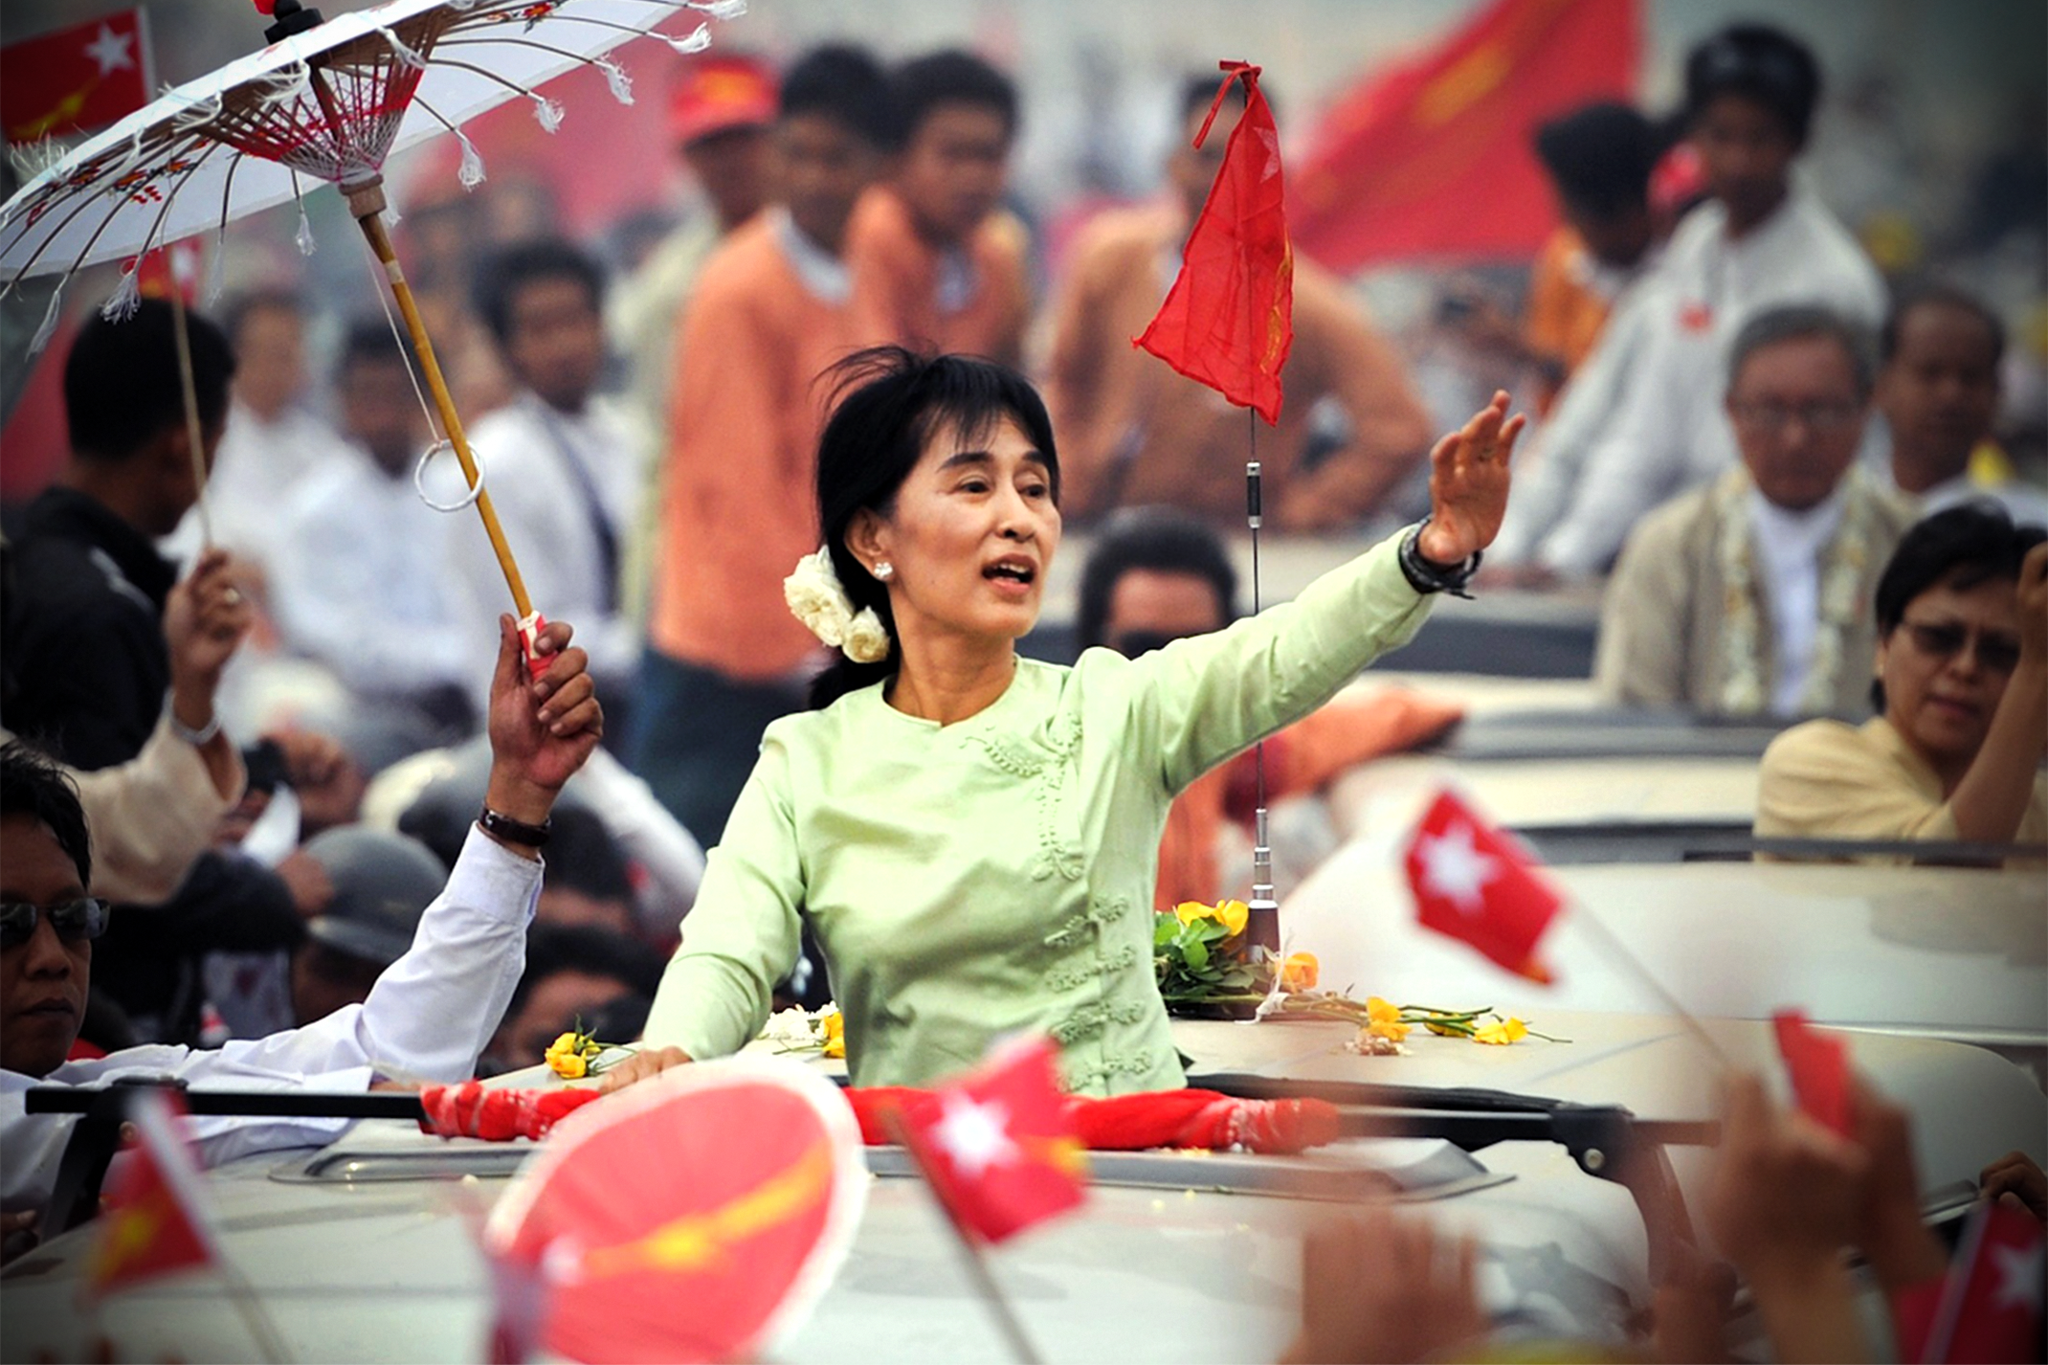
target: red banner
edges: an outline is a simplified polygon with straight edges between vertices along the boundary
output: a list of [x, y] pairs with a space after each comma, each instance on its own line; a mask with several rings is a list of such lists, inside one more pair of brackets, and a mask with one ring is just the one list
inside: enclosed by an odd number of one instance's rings
[[1557, 221], [1551, 190], [1530, 142], [1539, 124], [1595, 100], [1634, 100], [1641, 39], [1637, 0], [1497, 0], [1440, 45], [1390, 69], [1377, 71], [1330, 107], [1294, 177], [1288, 216], [1297, 249], [1329, 268], [1346, 273], [1374, 262], [1415, 257], [1531, 257]]
[[1537, 872], [1536, 864], [1514, 839], [1494, 829], [1448, 790], [1441, 793], [1422, 818], [1405, 852], [1404, 863], [1422, 925], [1462, 940], [1507, 969], [1545, 984], [1551, 978], [1537, 957], [1537, 946], [1562, 904], [1559, 896]]
[[70, 137], [109, 126], [148, 103], [151, 80], [147, 29], [141, 9], [131, 9], [6, 45], [0, 52], [0, 123], [9, 142], [19, 146], [52, 137]]
[[179, 1105], [164, 1091], [142, 1090], [132, 1100], [129, 1117], [137, 1133], [136, 1145], [106, 1193], [88, 1274], [92, 1294], [101, 1295], [167, 1274], [209, 1266], [218, 1259], [204, 1212], [202, 1175], [178, 1125]]

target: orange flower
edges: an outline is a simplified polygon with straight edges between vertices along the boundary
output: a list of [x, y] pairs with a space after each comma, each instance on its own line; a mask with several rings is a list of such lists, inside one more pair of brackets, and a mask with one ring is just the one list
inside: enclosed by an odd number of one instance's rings
[[1313, 954], [1302, 952], [1289, 955], [1282, 964], [1280, 975], [1281, 990], [1285, 992], [1305, 991], [1315, 987], [1319, 977], [1319, 962]]
[[1474, 1035], [1476, 1041], [1483, 1044], [1500, 1045], [1510, 1045], [1529, 1035], [1526, 1024], [1518, 1018], [1510, 1017], [1479, 1025]]
[[1411, 1026], [1401, 1021], [1401, 1010], [1381, 997], [1371, 996], [1367, 999], [1368, 1021], [1365, 1032], [1395, 1042], [1403, 1041], [1409, 1033]]

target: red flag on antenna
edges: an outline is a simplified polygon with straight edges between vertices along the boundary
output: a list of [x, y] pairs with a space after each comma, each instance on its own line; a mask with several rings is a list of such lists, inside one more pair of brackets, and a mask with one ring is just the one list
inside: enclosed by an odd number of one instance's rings
[[1226, 76], [1194, 145], [1201, 147], [1234, 80], [1243, 80], [1247, 105], [1228, 141], [1222, 166], [1184, 247], [1182, 267], [1156, 317], [1134, 342], [1189, 377], [1217, 389], [1233, 404], [1255, 408], [1269, 424], [1277, 424], [1283, 400], [1281, 372], [1292, 342], [1292, 258], [1283, 203], [1283, 181], [1277, 126], [1257, 83], [1260, 67], [1229, 61], [1218, 63]]

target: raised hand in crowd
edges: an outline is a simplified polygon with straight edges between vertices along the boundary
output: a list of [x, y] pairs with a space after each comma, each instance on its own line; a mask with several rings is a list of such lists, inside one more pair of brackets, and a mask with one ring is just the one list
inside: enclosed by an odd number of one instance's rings
[[1384, 1205], [1372, 1205], [1309, 1229], [1302, 1245], [1302, 1326], [1280, 1359], [1288, 1365], [1306, 1365], [1310, 1362], [1404, 1362], [1451, 1358], [1447, 1353], [1466, 1343], [1478, 1343], [1489, 1328], [1475, 1289], [1477, 1246], [1468, 1235], [1441, 1236], [1428, 1220], [1400, 1215]]
[[1856, 1241], [1887, 1295], [1944, 1275], [1948, 1266], [1947, 1252], [1922, 1219], [1920, 1189], [1913, 1153], [1909, 1115], [1859, 1076], [1853, 1081], [1853, 1123], [1856, 1142], [1868, 1158], [1868, 1168], [1859, 1194]]
[[254, 611], [245, 594], [235, 585], [236, 563], [227, 551], [214, 547], [203, 552], [188, 575], [172, 588], [166, 600], [163, 625], [170, 656], [172, 717], [182, 727], [196, 733], [216, 732], [201, 749], [217, 786], [228, 795], [234, 769], [230, 741], [217, 731], [215, 701], [223, 670], [248, 633], [254, 621]]
[[1417, 546], [1424, 557], [1437, 564], [1458, 565], [1493, 542], [1506, 512], [1510, 481], [1508, 464], [1516, 441], [1527, 423], [1524, 415], [1508, 416], [1509, 395], [1502, 390], [1458, 431], [1443, 436], [1431, 451], [1430, 515]]
[[1980, 1176], [1980, 1192], [1984, 1199], [2001, 1201], [2030, 1213], [2036, 1218], [2048, 1223], [2048, 1177], [2044, 1177], [2043, 1169], [2024, 1153], [2016, 1150], [1987, 1165]]
[[[537, 825], [545, 821], [563, 784], [582, 766], [603, 736], [603, 719], [583, 649], [570, 647], [573, 630], [564, 622], [551, 622], [538, 635], [534, 651], [549, 662], [539, 679], [529, 677], [513, 617], [500, 615], [500, 648], [490, 692], [487, 726], [493, 760], [486, 791], [486, 806], [516, 821]], [[527, 857], [537, 856], [532, 849], [509, 844]]]
[[1719, 1157], [1704, 1206], [1705, 1222], [1717, 1245], [1750, 1287], [1760, 1318], [1781, 1362], [1850, 1361], [1876, 1358], [1858, 1320], [1854, 1291], [1842, 1253], [1857, 1237], [1865, 1205], [1865, 1181], [1873, 1162], [1861, 1147], [1825, 1129], [1803, 1113], [1781, 1109], [1770, 1100], [1757, 1076], [1731, 1076]]
[[285, 763], [285, 779], [298, 799], [302, 840], [328, 829], [356, 822], [368, 780], [340, 742], [327, 734], [290, 728], [267, 733], [265, 737], [277, 745]]

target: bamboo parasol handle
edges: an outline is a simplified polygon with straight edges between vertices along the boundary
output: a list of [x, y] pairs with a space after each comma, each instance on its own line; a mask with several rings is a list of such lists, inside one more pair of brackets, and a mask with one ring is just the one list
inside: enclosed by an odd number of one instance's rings
[[[382, 264], [409, 333], [444, 428], [471, 489], [475, 489], [481, 476], [410, 287], [402, 272], [381, 217], [384, 201], [380, 180], [342, 187], [377, 260]], [[517, 617], [524, 623], [535, 615], [528, 592], [487, 490], [479, 491], [475, 504], [512, 595]]]

